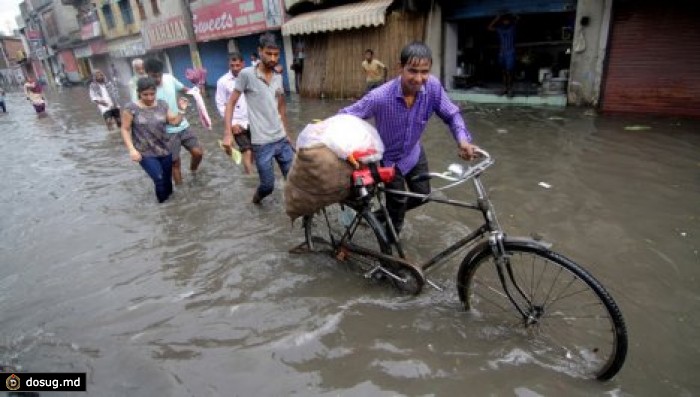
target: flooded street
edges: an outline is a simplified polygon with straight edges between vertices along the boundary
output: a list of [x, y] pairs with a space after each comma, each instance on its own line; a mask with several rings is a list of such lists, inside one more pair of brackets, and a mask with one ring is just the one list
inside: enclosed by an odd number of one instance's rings
[[[630, 345], [626, 363], [616, 378], [606, 383], [580, 379], [561, 369], [541, 365], [511, 340], [506, 343], [465, 318], [453, 281], [464, 251], [430, 277], [447, 288], [443, 293], [427, 287], [419, 297], [402, 297], [386, 285], [369, 282], [326, 255], [292, 255], [287, 251], [304, 239], [299, 221], [293, 226], [284, 213], [280, 184], [261, 208], [249, 204], [258, 176], [246, 176], [217, 148], [222, 128], [217, 114], [213, 131], [198, 130], [206, 155], [196, 179], [186, 170], [190, 155], [182, 151], [184, 182], [166, 204], [157, 205], [150, 178], [130, 160], [117, 131], [108, 133], [85, 88], [75, 87], [48, 96], [48, 116], [38, 119], [22, 94], [8, 93], [8, 114], [0, 114], [3, 181], [0, 197], [0, 363], [31, 372], [87, 372], [89, 396], [198, 396], [365, 395], [664, 396], [700, 396], [700, 180], [700, 121], [600, 116], [587, 109], [555, 109], [466, 107], [464, 114], [476, 143], [492, 153], [497, 163], [483, 176], [505, 230], [512, 235], [537, 236], [555, 244], [553, 248], [584, 265], [613, 294], [627, 321]], [[410, 256], [426, 259], [477, 224], [480, 218], [433, 204], [409, 213], [404, 234]], [[435, 116], [423, 141], [433, 170], [442, 171], [455, 159], [456, 147], [446, 126]], [[328, 117], [349, 102], [289, 99], [290, 125], [296, 132], [313, 119]], [[450, 192], [451, 197], [471, 200], [473, 192], [469, 186]]]

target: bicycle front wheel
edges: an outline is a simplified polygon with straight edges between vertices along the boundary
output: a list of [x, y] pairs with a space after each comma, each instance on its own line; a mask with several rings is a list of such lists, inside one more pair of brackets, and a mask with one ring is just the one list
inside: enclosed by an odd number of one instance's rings
[[597, 280], [575, 262], [532, 242], [505, 240], [504, 245], [506, 256], [499, 264], [487, 244], [475, 255], [468, 256], [462, 264], [457, 281], [460, 297], [465, 307], [475, 318], [501, 330], [516, 330], [516, 337], [526, 337], [527, 352], [534, 362], [575, 375], [606, 380], [612, 378], [623, 365], [627, 350], [627, 334], [625, 324], [620, 310], [610, 295]]

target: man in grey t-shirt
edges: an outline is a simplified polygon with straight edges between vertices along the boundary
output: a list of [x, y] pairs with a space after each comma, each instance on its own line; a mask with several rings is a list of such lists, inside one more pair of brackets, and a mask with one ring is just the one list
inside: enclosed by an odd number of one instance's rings
[[245, 68], [239, 73], [234, 90], [227, 103], [224, 118], [224, 130], [223, 145], [226, 151], [230, 156], [232, 137], [231, 123], [235, 106], [243, 92], [247, 102], [252, 144], [254, 157], [260, 180], [259, 185], [253, 197], [252, 203], [258, 204], [274, 190], [274, 176], [273, 159], [276, 161], [285, 179], [294, 158], [294, 151], [287, 133], [286, 106], [281, 75], [274, 71], [279, 59], [280, 49], [274, 35], [268, 32], [260, 36], [258, 49], [261, 60], [258, 65]]

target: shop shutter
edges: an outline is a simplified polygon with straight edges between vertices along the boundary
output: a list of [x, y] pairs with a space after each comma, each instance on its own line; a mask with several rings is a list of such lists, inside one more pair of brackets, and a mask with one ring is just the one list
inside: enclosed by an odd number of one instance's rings
[[700, 10], [690, 2], [660, 2], [626, 1], [614, 5], [613, 18], [602, 97], [602, 111], [609, 112], [648, 113], [657, 114], [700, 117]]
[[186, 78], [185, 72], [187, 68], [192, 68], [192, 62], [189, 48], [187, 45], [181, 46], [169, 48], [166, 51], [168, 55], [172, 69], [172, 75], [187, 86], [191, 86], [191, 83]]
[[207, 71], [207, 86], [215, 87], [218, 79], [229, 70], [228, 63], [228, 39], [222, 40], [212, 41], [198, 44], [199, 53], [203, 66]]

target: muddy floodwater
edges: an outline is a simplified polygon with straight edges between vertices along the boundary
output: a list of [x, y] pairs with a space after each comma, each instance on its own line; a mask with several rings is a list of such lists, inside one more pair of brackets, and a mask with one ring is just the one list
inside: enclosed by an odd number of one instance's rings
[[[261, 208], [249, 203], [258, 177], [245, 175], [218, 148], [222, 122], [216, 117], [213, 131], [198, 130], [206, 154], [197, 177], [183, 170], [184, 182], [166, 204], [157, 205], [148, 176], [130, 160], [117, 132], [109, 133], [82, 86], [49, 93], [47, 117], [38, 118], [22, 94], [8, 92], [8, 114], [0, 114], [0, 213], [0, 364], [31, 372], [87, 372], [87, 396], [278, 396], [289, 395], [364, 396], [427, 395], [450, 396], [694, 396], [700, 391], [700, 121], [600, 115], [586, 109], [464, 107], [464, 115], [476, 142], [492, 154], [497, 163], [483, 175], [503, 227], [512, 235], [535, 236], [553, 243], [553, 248], [580, 262], [606, 286], [621, 307], [628, 326], [630, 346], [626, 364], [616, 378], [605, 383], [577, 378], [563, 369], [542, 365], [524, 350], [489, 333], [479, 323], [469, 322], [460, 306], [454, 280], [463, 252], [430, 277], [447, 289], [442, 292], [428, 288], [418, 297], [403, 297], [384, 284], [369, 281], [323, 254], [293, 255], [287, 251], [303, 240], [299, 222], [292, 225], [284, 213], [280, 185]], [[404, 235], [411, 257], [425, 259], [477, 224], [478, 217], [430, 204], [408, 214]], [[423, 139], [432, 170], [443, 171], [455, 158], [456, 148], [445, 125], [434, 116]], [[289, 119], [295, 133], [313, 119], [328, 117], [350, 102], [297, 99], [289, 98]], [[473, 190], [466, 188], [449, 192], [451, 197], [469, 199]], [[185, 170], [190, 157], [184, 151]]]

